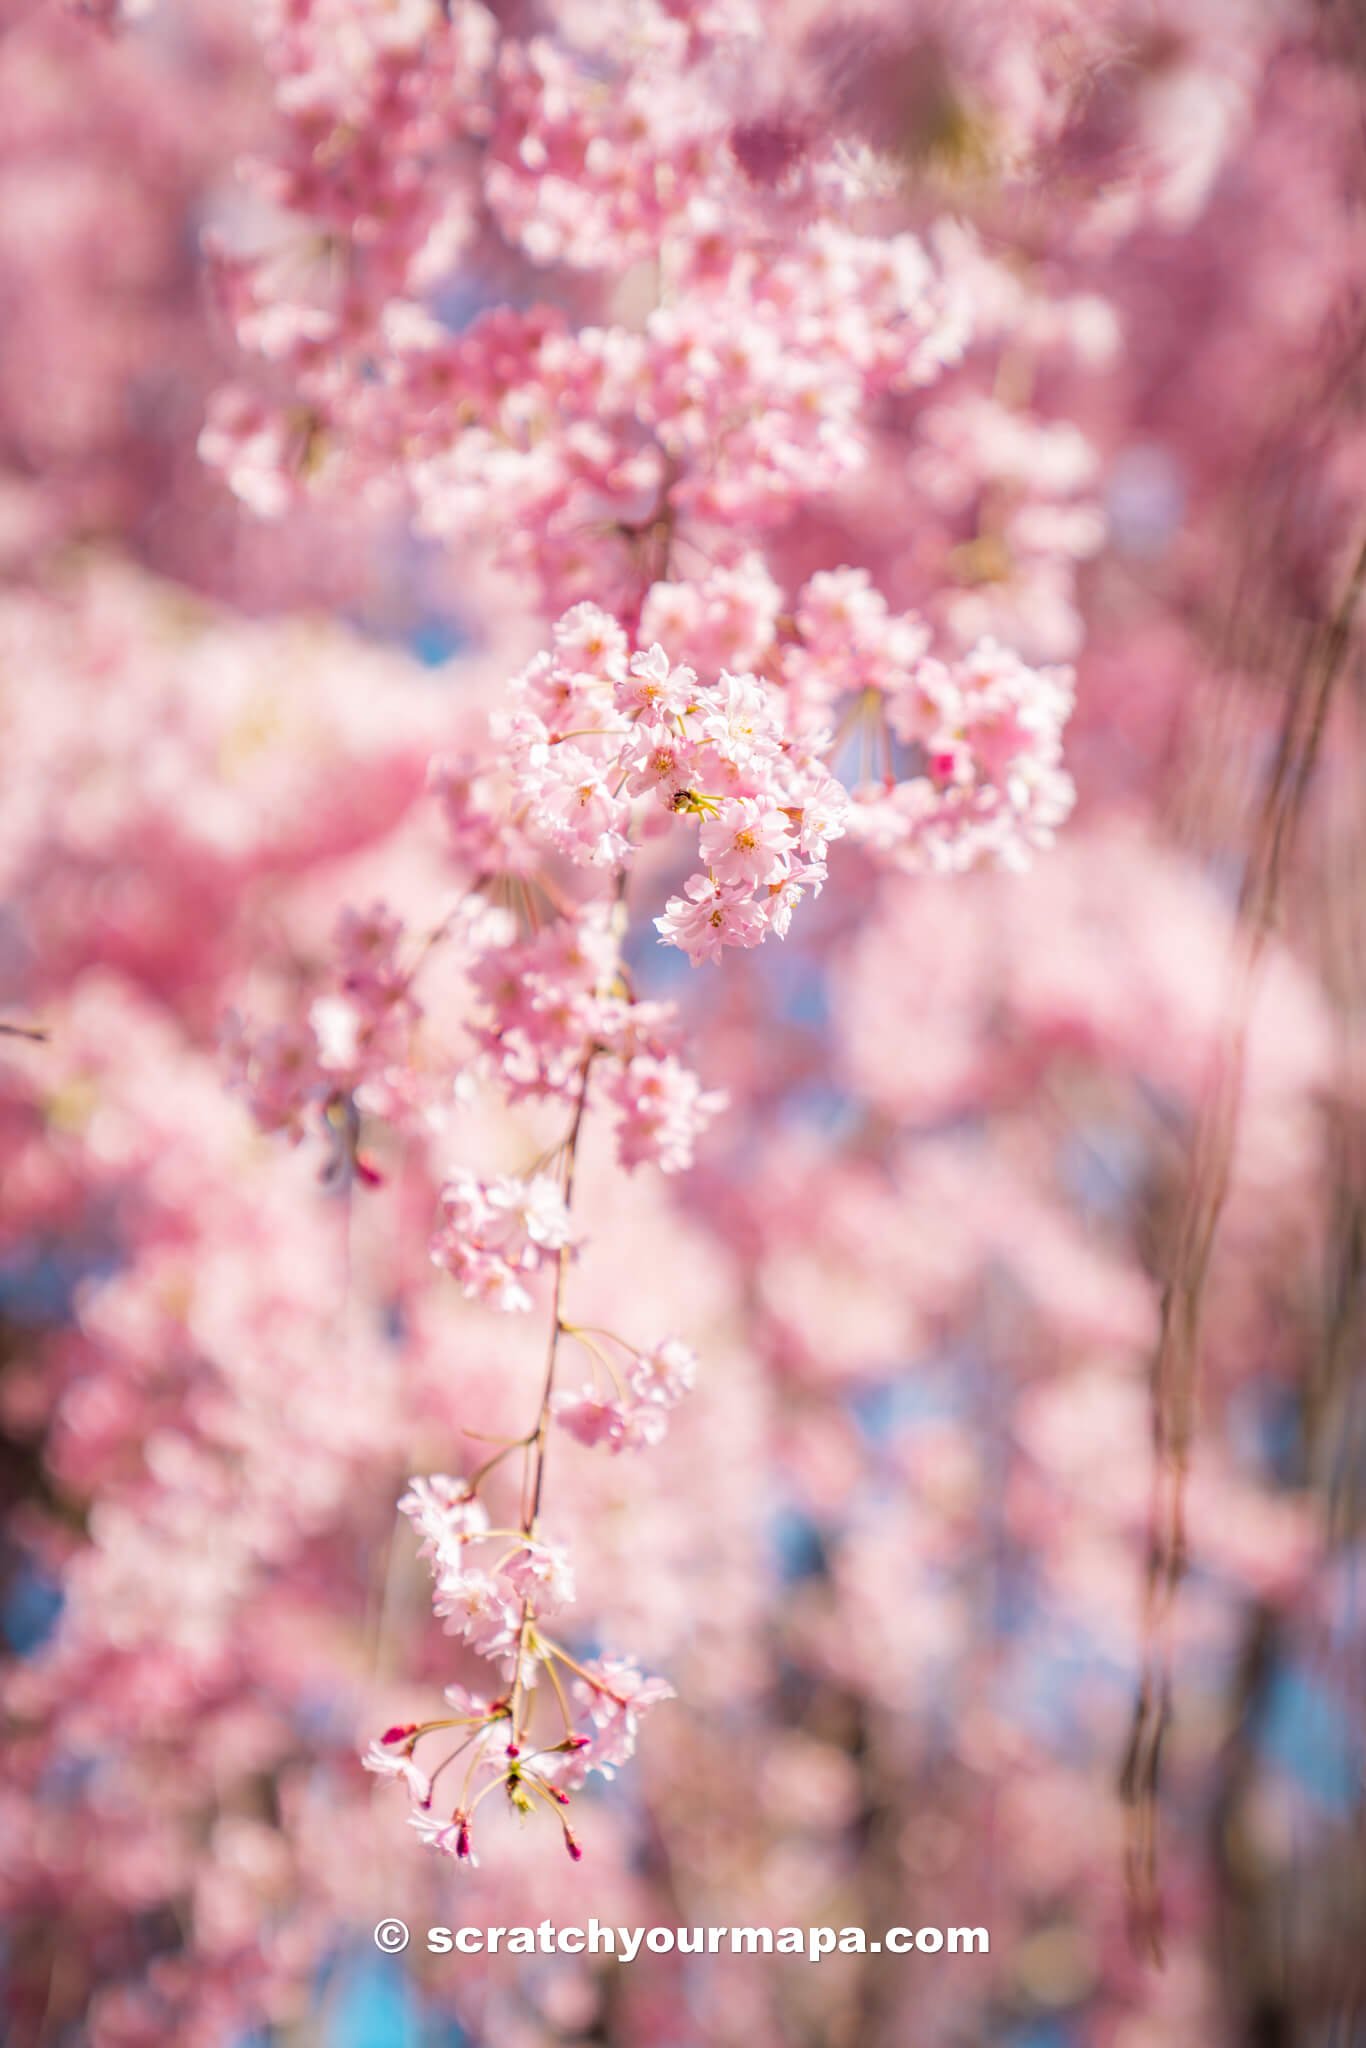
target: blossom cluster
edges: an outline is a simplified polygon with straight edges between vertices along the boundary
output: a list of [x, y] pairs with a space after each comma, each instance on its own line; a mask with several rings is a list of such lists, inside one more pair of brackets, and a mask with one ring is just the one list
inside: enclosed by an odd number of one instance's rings
[[372, 1183], [380, 1176], [358, 1152], [358, 1099], [390, 1102], [396, 1076], [402, 1076], [421, 1008], [412, 992], [412, 971], [400, 961], [403, 924], [380, 902], [366, 913], [343, 910], [334, 937], [336, 968], [330, 987], [312, 999], [304, 1016], [253, 1031], [235, 1011], [224, 1020], [222, 1044], [232, 1082], [244, 1096], [262, 1130], [285, 1133], [296, 1144], [312, 1129], [327, 1132], [333, 1155], [325, 1177], [346, 1176], [353, 1170]]
[[467, 1171], [460, 1171], [444, 1184], [440, 1197], [440, 1224], [432, 1245], [432, 1259], [459, 1280], [467, 1296], [504, 1310], [530, 1310], [533, 1301], [521, 1278], [538, 1270], [571, 1243], [571, 1222], [558, 1181], [543, 1173], [524, 1179], [503, 1175], [483, 1184]]
[[699, 867], [656, 923], [662, 938], [684, 950], [695, 965], [731, 946], [753, 947], [770, 933], [783, 937], [800, 898], [823, 885], [827, 846], [844, 830], [844, 795], [814, 746], [786, 730], [782, 698], [753, 675], [722, 672], [708, 685], [688, 665], [674, 665], [658, 642], [632, 656], [622, 627], [593, 606], [581, 605], [556, 627], [553, 651], [539, 657], [513, 684], [511, 710], [494, 721], [493, 735], [513, 765], [513, 808], [544, 848], [578, 864], [621, 871], [634, 853], [632, 805], [638, 799], [647, 807], [646, 833], [663, 818], [685, 819], [697, 827]]
[[1062, 736], [1074, 702], [1071, 670], [1031, 667], [1014, 652], [986, 638], [949, 663], [930, 654], [931, 634], [916, 613], [894, 613], [865, 571], [843, 570], [815, 575], [798, 596], [796, 641], [783, 655], [783, 676], [807, 718], [824, 716], [840, 697], [854, 700], [845, 713], [866, 765], [846, 821], [851, 838], [900, 866], [960, 870], [982, 862], [1026, 866], [1033, 850], [1047, 846], [1072, 809], [1075, 788], [1062, 762]]
[[[484, 1797], [501, 1790], [516, 1813], [527, 1815], [539, 1804], [557, 1814], [568, 1853], [577, 1861], [583, 1852], [564, 1812], [591, 1772], [610, 1778], [634, 1753], [641, 1714], [674, 1694], [671, 1686], [618, 1657], [581, 1661], [551, 1638], [543, 1625], [574, 1603], [573, 1570], [563, 1547], [490, 1525], [488, 1513], [468, 1482], [438, 1475], [415, 1479], [398, 1505], [418, 1533], [435, 1580], [434, 1605], [447, 1631], [501, 1671], [507, 1690], [485, 1698], [460, 1685], [445, 1689], [452, 1714], [431, 1721], [392, 1727], [372, 1743], [364, 1759], [367, 1770], [403, 1783], [411, 1802], [410, 1819], [426, 1844], [474, 1864], [473, 1818]], [[560, 1711], [554, 1739], [529, 1737], [531, 1696], [540, 1676]], [[463, 1766], [462, 1788], [448, 1817], [434, 1810], [435, 1780], [456, 1762]], [[415, 1751], [435, 1735], [456, 1744], [438, 1764], [418, 1763]]]
[[605, 1446], [611, 1453], [654, 1446], [667, 1432], [669, 1411], [692, 1389], [696, 1373], [696, 1358], [690, 1349], [678, 1339], [665, 1339], [647, 1351], [629, 1350], [624, 1370], [583, 1330], [573, 1332], [590, 1348], [596, 1374], [600, 1362], [608, 1384], [592, 1383], [577, 1391], [564, 1390], [553, 1395], [549, 1404], [551, 1416], [566, 1432], [587, 1447]]

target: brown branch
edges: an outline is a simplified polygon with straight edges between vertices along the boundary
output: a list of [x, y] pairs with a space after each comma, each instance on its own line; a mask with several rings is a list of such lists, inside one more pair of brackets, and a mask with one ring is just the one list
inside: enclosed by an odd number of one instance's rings
[[1364, 541], [1332, 618], [1314, 639], [1292, 684], [1238, 902], [1223, 1025], [1200, 1108], [1169, 1262], [1152, 1383], [1154, 1450], [1144, 1608], [1142, 1670], [1121, 1790], [1129, 1811], [1126, 1863], [1132, 1928], [1139, 1943], [1155, 1961], [1161, 1956], [1157, 1808], [1162, 1741], [1172, 1708], [1170, 1623], [1186, 1565], [1185, 1499], [1200, 1377], [1201, 1323], [1207, 1277], [1218, 1226], [1228, 1196], [1244, 1079], [1248, 1025], [1261, 962], [1275, 920], [1284, 876], [1320, 747], [1330, 702], [1350, 646], [1354, 616], [1366, 581], [1366, 546]]

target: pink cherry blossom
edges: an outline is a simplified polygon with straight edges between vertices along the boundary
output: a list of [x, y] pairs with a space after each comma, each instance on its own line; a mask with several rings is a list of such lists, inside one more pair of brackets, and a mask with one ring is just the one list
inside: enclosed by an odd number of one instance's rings
[[464, 1816], [456, 1815], [445, 1821], [419, 1807], [410, 1812], [408, 1819], [425, 1844], [477, 1868], [478, 1860], [471, 1847], [468, 1824]]
[[573, 1572], [569, 1558], [563, 1547], [542, 1542], [527, 1542], [501, 1565], [500, 1575], [523, 1599], [535, 1604], [539, 1612], [553, 1613], [573, 1602], [575, 1597]]
[[512, 1588], [479, 1568], [445, 1567], [438, 1576], [434, 1601], [435, 1612], [444, 1619], [447, 1633], [461, 1637], [479, 1654], [494, 1657], [512, 1649], [518, 1637], [519, 1612]]
[[672, 1054], [659, 1057], [642, 1054], [626, 1062], [611, 1078], [608, 1091], [621, 1113], [617, 1128], [618, 1151], [622, 1164], [630, 1169], [649, 1162], [668, 1174], [683, 1171], [693, 1163], [697, 1140], [726, 1105], [723, 1091], [703, 1089], [697, 1077]]
[[713, 876], [722, 884], [747, 884], [752, 887], [774, 881], [782, 871], [784, 857], [794, 842], [790, 822], [777, 807], [766, 807], [754, 798], [741, 798], [723, 803], [715, 814], [703, 819], [699, 837], [699, 851]]
[[717, 958], [728, 946], [749, 947], [761, 943], [766, 927], [763, 909], [747, 892], [743, 883], [724, 885], [700, 874], [688, 878], [683, 896], [670, 898], [664, 913], [653, 921], [662, 938], [685, 952], [694, 966]]
[[632, 1758], [639, 1735], [641, 1716], [652, 1707], [675, 1696], [673, 1688], [663, 1679], [644, 1677], [636, 1666], [623, 1658], [610, 1657], [586, 1667], [588, 1678], [578, 1688], [598, 1732], [593, 1741], [590, 1767], [608, 1776]]
[[386, 1749], [379, 1741], [373, 1741], [362, 1758], [363, 1767], [379, 1776], [392, 1778], [405, 1784], [414, 1805], [421, 1808], [430, 1804], [431, 1784], [427, 1776], [406, 1752]]
[[638, 1354], [629, 1374], [631, 1388], [641, 1400], [658, 1404], [667, 1408], [673, 1406], [692, 1390], [696, 1378], [697, 1362], [695, 1354], [680, 1340], [669, 1337], [651, 1349]]
[[409, 1491], [398, 1499], [398, 1510], [407, 1516], [422, 1539], [418, 1552], [443, 1565], [460, 1563], [462, 1546], [478, 1539], [488, 1530], [489, 1518], [484, 1504], [468, 1490], [466, 1482], [436, 1473], [429, 1478], [417, 1477], [410, 1481]]
[[620, 1401], [599, 1396], [590, 1387], [577, 1392], [562, 1390], [551, 1397], [551, 1412], [557, 1424], [579, 1443], [589, 1448], [605, 1447], [615, 1453], [626, 1445], [628, 1411]]
[[532, 1299], [520, 1276], [535, 1273], [569, 1244], [570, 1223], [560, 1192], [552, 1179], [543, 1175], [524, 1181], [505, 1175], [483, 1184], [463, 1170], [445, 1184], [440, 1196], [440, 1223], [432, 1244], [432, 1260], [454, 1274], [469, 1295], [510, 1311], [530, 1309]]

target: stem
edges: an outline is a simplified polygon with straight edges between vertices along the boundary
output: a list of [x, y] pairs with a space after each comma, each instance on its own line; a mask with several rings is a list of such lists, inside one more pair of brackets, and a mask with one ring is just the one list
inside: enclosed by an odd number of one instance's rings
[[608, 1376], [618, 1397], [625, 1401], [625, 1390], [620, 1375], [602, 1346], [582, 1326], [562, 1325], [562, 1333], [572, 1337], [584, 1347], [593, 1359], [600, 1363]]
[[596, 1677], [559, 1645], [542, 1636], [538, 1639], [541, 1647], [583, 1679], [596, 1691], [611, 1699], [619, 1705], [625, 1706], [627, 1702], [618, 1694]]
[[[475, 1494], [482, 1481], [506, 1457], [514, 1450], [525, 1447], [532, 1441], [530, 1437], [512, 1439], [476, 1469], [466, 1482], [470, 1495]], [[476, 1432], [466, 1431], [466, 1434], [481, 1440]]]
[[408, 993], [432, 950], [449, 936], [457, 923], [466, 904], [484, 891], [495, 878], [488, 871], [481, 871], [469, 884], [463, 896], [437, 925], [423, 937], [412, 963], [402, 982], [402, 993]]
[[566, 1736], [573, 1736], [575, 1729], [575, 1724], [570, 1712], [564, 1690], [558, 1675], [555, 1671], [553, 1661], [547, 1657], [544, 1664], [545, 1672], [555, 1694], [564, 1720]]
[[456, 1762], [477, 1739], [478, 1729], [472, 1733], [453, 1751], [444, 1758], [430, 1773], [428, 1783], [434, 1789], [438, 1779], [451, 1763]]
[[487, 1715], [474, 1715], [441, 1718], [420, 1724], [415, 1734], [408, 1740], [410, 1748], [425, 1735], [441, 1730], [459, 1727], [469, 1727], [476, 1730], [493, 1724], [494, 1719], [503, 1717], [494, 1717]]
[[[524, 1498], [521, 1526], [524, 1537], [533, 1538], [543, 1496], [550, 1411], [560, 1340], [563, 1334], [563, 1296], [571, 1249], [566, 1244], [557, 1253], [549, 1340], [537, 1421], [529, 1437], [532, 1456], [529, 1501]], [[582, 1061], [573, 1115], [564, 1145], [562, 1193], [566, 1211], [571, 1209], [579, 1142], [585, 1113], [591, 1071], [597, 1048], [591, 1044]], [[525, 1644], [533, 1613], [531, 1601], [524, 1600], [516, 1647], [512, 1709], [512, 1740], [520, 1744]]]
[[638, 1348], [617, 1334], [601, 1326], [592, 1326], [566, 1322], [562, 1326], [565, 1334], [577, 1337], [588, 1335], [605, 1338], [619, 1345], [623, 1350], [632, 1353]]
[[[552, 1394], [560, 1339], [563, 1333], [563, 1294], [570, 1254], [568, 1246], [562, 1246], [557, 1255], [550, 1337], [538, 1419], [533, 1435], [534, 1472], [529, 1513], [524, 1519], [524, 1534], [533, 1535], [540, 1508], [544, 1483], [550, 1399]], [[591, 1046], [582, 1063], [579, 1087], [572, 1121], [565, 1145], [563, 1195], [566, 1211], [571, 1209], [579, 1141], [586, 1107], [589, 1080], [596, 1049]]]

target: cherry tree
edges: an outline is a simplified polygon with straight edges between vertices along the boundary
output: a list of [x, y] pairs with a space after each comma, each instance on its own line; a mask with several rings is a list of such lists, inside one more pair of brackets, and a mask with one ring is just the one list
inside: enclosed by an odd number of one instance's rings
[[[6, 740], [2, 1412], [15, 1441], [0, 1891], [16, 1934], [4, 1994], [20, 2042], [303, 2039], [358, 1999], [374, 1921], [803, 1925], [990, 1924], [992, 1955], [932, 1969], [852, 1945], [814, 1971], [777, 1957], [538, 1958], [380, 1959], [378, 1984], [500, 2044], [609, 2040], [789, 2041], [1218, 2042], [1354, 2010], [1332, 1901], [1358, 1872], [1357, 1478], [1359, 741], [1361, 144], [1353, 26], [1300, 6], [962, 8], [407, 0], [163, 1], [27, 13], [0, 40], [0, 271], [15, 338], [0, 369]], [[1294, 1897], [1309, 1905], [1277, 1968], [1262, 1960]]]

